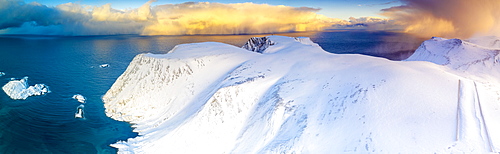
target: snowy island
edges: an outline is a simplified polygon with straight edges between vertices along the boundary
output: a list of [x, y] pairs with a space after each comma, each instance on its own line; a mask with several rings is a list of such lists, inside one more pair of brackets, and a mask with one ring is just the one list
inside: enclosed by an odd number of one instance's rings
[[404, 61], [395, 61], [363, 55], [333, 54], [327, 52], [307, 38], [295, 38], [279, 36], [270, 36], [263, 38], [253, 38], [242, 48], [226, 44], [210, 42], [178, 45], [167, 54], [141, 54], [135, 57], [127, 69], [117, 80], [103, 98], [107, 116], [117, 120], [130, 122], [139, 136], [112, 144], [119, 152], [156, 153], [368, 153], [477, 153], [500, 152], [500, 103], [500, 57], [498, 48], [478, 45], [457, 39], [433, 38], [424, 42], [411, 57]]

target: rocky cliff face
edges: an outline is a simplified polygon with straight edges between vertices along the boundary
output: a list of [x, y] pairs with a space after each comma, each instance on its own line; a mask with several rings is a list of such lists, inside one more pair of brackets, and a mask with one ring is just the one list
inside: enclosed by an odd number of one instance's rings
[[249, 39], [242, 48], [247, 50], [259, 53], [263, 53], [268, 47], [274, 45], [274, 41], [273, 43], [268, 37], [254, 37], [250, 39]]

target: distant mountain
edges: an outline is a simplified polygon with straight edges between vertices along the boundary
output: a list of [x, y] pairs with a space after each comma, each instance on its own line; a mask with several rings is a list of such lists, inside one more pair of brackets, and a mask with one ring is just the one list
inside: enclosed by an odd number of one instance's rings
[[[447, 39], [435, 37], [431, 39], [423, 42], [413, 55], [406, 59], [406, 61], [428, 61], [437, 64], [447, 66], [451, 69], [467, 73], [470, 75], [460, 75], [465, 77], [474, 76], [490, 76], [494, 78], [500, 77], [500, 48], [491, 48], [482, 46], [457, 39]], [[498, 42], [496, 41], [488, 41], [483, 39], [483, 42]], [[494, 47], [495, 44], [486, 43], [492, 45], [489, 47]]]
[[482, 36], [480, 37], [476, 37], [466, 40], [468, 42], [479, 45], [485, 47], [489, 48], [493, 48], [500, 49], [500, 38], [496, 36]]

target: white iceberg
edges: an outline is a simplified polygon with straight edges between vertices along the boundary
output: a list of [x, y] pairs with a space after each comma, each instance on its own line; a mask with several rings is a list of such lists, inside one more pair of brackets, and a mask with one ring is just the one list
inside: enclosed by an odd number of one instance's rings
[[82, 103], [81, 106], [80, 104], [77, 108], [77, 111], [75, 113], [75, 118], [84, 118], [83, 112], [84, 106]]
[[28, 77], [24, 77], [23, 79], [10, 81], [5, 85], [2, 88], [5, 93], [12, 99], [25, 99], [30, 96], [39, 95], [43, 95], [47, 93], [50, 93], [49, 87], [44, 84], [36, 84], [33, 86], [28, 86]]
[[0, 72], [0, 77], [5, 75], [5, 73], [4, 72]]
[[78, 102], [82, 103], [86, 103], [86, 99], [83, 95], [79, 94], [75, 94], [72, 98], [77, 100]]
[[[328, 53], [306, 38], [294, 38], [278, 36], [269, 36], [264, 39], [255, 39], [245, 48], [256, 52], [252, 52], [226, 44], [209, 42], [177, 45], [169, 54], [141, 54], [135, 57], [126, 70], [103, 97], [106, 115], [114, 119], [133, 123], [134, 130], [140, 136], [113, 144], [122, 153], [483, 153], [500, 151], [500, 128], [498, 101], [500, 97], [500, 79], [498, 75], [498, 51], [487, 49], [457, 40], [434, 38], [420, 47], [408, 61], [394, 61], [370, 56]], [[486, 52], [476, 54], [469, 52]]]
[[98, 66], [101, 68], [106, 68], [110, 66], [109, 64], [103, 64]]

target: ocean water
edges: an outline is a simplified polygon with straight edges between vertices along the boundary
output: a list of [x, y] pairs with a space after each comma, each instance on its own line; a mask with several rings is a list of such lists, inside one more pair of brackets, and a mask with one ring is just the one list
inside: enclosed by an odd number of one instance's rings
[[340, 54], [360, 54], [386, 58], [393, 60], [402, 60], [407, 58], [413, 54], [423, 41], [430, 39], [431, 38], [423, 38], [404, 33], [393, 32], [377, 31], [349, 30], [345, 30], [341, 31], [337, 30], [330, 30], [332, 31], [327, 31], [316, 33], [310, 36], [312, 41], [318, 43], [321, 47], [327, 51]]
[[[116, 153], [116, 149], [112, 148], [109, 144], [135, 136], [130, 124], [113, 120], [106, 116], [101, 98], [126, 68], [135, 55], [142, 53], [166, 53], [178, 44], [187, 43], [212, 41], [221, 42], [241, 46], [251, 37], [261, 37], [267, 34], [257, 35], [186, 36], [141, 36], [131, 35], [109, 36], [84, 36], [76, 37], [54, 36], [0, 36], [0, 72], [6, 72], [5, 76], [0, 76], [0, 86], [4, 85], [12, 78], [18, 79], [28, 75], [30, 85], [42, 83], [50, 87], [51, 93], [41, 96], [33, 96], [23, 100], [12, 100], [1, 90], [0, 95], [0, 153]], [[365, 54], [399, 60], [408, 57], [424, 39], [401, 33], [360, 31], [344, 31], [332, 30], [320, 32], [288, 33], [278, 34], [295, 37], [302, 36], [309, 37], [329, 52], [348, 54]], [[84, 119], [75, 119], [74, 115], [80, 103], [71, 97], [76, 94], [80, 94], [88, 98], [84, 108]], [[100, 68], [101, 64], [109, 64], [108, 68]]]

